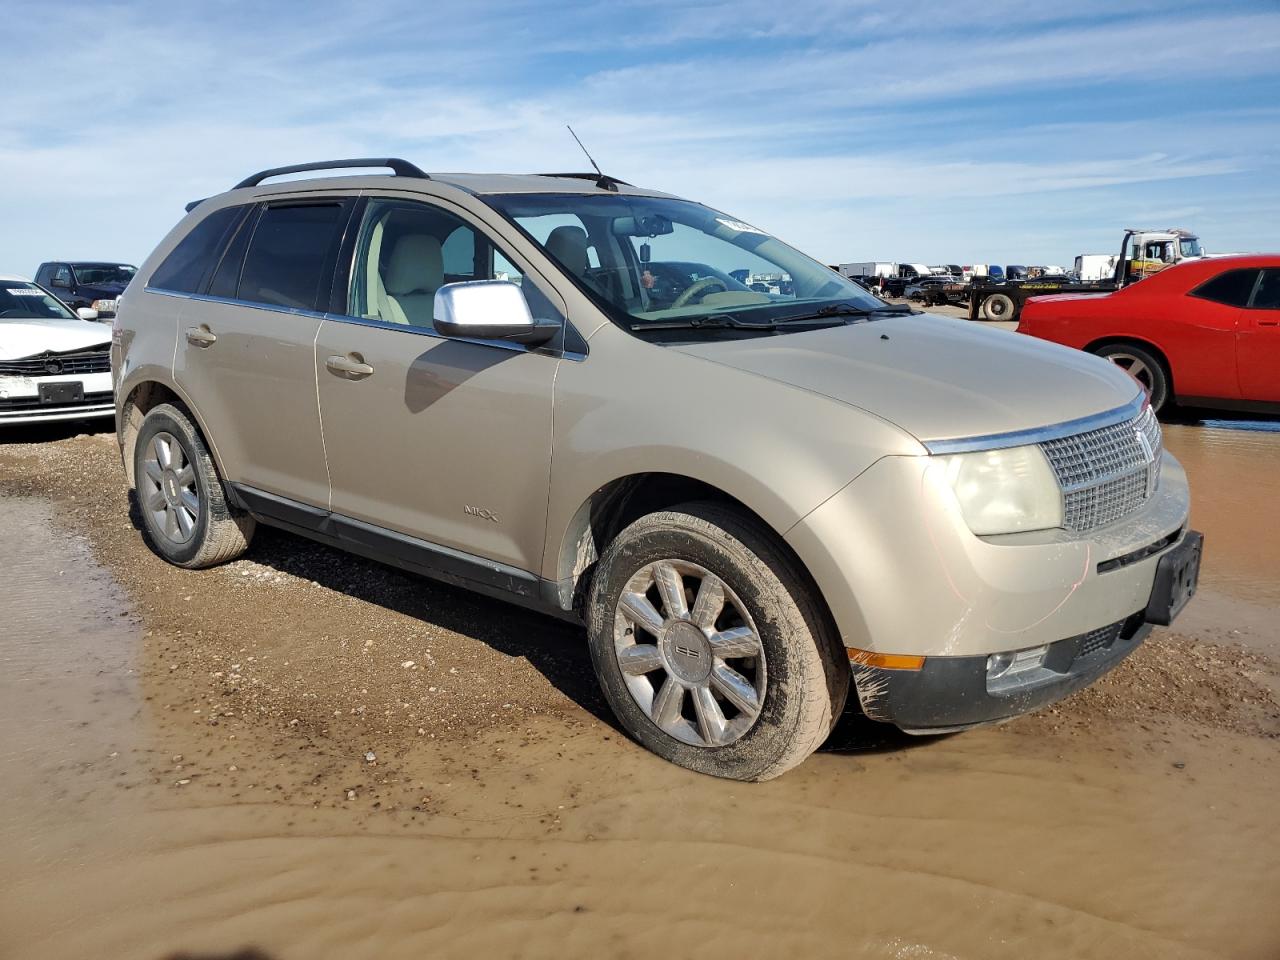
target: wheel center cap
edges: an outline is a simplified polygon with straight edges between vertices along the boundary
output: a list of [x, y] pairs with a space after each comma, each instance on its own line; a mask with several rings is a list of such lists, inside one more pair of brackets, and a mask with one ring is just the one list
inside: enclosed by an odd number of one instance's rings
[[671, 624], [663, 634], [662, 650], [671, 672], [681, 681], [687, 684], [700, 684], [705, 682], [710, 675], [713, 659], [710, 645], [702, 631], [691, 622], [680, 620]]
[[172, 505], [177, 505], [179, 498], [179, 490], [176, 475], [172, 470], [166, 470], [163, 475], [161, 484], [163, 493], [167, 501]]

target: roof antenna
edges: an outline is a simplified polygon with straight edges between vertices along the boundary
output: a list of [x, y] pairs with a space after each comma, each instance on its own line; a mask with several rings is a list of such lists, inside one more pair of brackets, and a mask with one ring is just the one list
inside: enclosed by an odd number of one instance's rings
[[591, 156], [587, 149], [570, 125], [566, 124], [566, 127], [584, 153], [599, 178], [595, 183], [598, 188], [615, 191], [616, 193], [617, 189], [615, 182], [604, 174]]

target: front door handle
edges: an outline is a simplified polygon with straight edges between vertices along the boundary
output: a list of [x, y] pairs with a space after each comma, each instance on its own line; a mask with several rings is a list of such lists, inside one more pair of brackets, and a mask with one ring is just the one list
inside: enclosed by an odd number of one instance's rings
[[207, 348], [217, 341], [217, 336], [209, 330], [205, 324], [198, 327], [188, 328], [185, 333], [187, 341], [192, 345], [203, 348]]
[[334, 355], [327, 358], [326, 365], [331, 372], [349, 379], [362, 379], [374, 374], [374, 367], [364, 362], [359, 354], [353, 353], [347, 356]]

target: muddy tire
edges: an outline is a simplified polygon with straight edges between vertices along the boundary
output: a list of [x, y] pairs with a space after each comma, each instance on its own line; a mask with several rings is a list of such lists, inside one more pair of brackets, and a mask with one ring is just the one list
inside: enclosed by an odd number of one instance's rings
[[1150, 403], [1155, 413], [1168, 412], [1173, 405], [1168, 371], [1163, 361], [1150, 350], [1140, 345], [1131, 343], [1112, 343], [1093, 350], [1096, 355], [1107, 359], [1133, 377], [1148, 393]]
[[664, 758], [699, 773], [757, 782], [776, 777], [805, 759], [825, 741], [843, 708], [850, 682], [847, 658], [812, 587], [771, 531], [739, 511], [714, 503], [698, 502], [647, 515], [624, 529], [607, 547], [594, 576], [586, 612], [593, 663], [605, 695], [625, 730], [639, 743]]
[[134, 479], [139, 509], [150, 546], [162, 557], [176, 566], [195, 569], [208, 567], [234, 560], [245, 551], [256, 527], [253, 518], [230, 505], [222, 482], [201, 435], [187, 413], [174, 405], [160, 404], [149, 411], [142, 422], [134, 448]]
[[1015, 312], [1015, 305], [1013, 299], [1005, 294], [993, 294], [985, 299], [982, 305], [982, 316], [989, 321], [996, 321], [1013, 320]]

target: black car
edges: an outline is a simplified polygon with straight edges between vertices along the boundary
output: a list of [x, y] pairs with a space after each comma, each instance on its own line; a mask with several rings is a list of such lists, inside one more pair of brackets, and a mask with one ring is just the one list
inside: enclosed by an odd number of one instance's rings
[[85, 307], [97, 310], [101, 319], [113, 317], [118, 299], [137, 270], [135, 266], [121, 263], [81, 261], [57, 261], [40, 264], [34, 282], [51, 291], [73, 310]]

